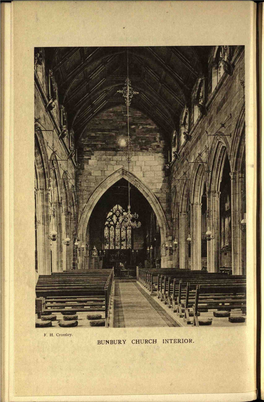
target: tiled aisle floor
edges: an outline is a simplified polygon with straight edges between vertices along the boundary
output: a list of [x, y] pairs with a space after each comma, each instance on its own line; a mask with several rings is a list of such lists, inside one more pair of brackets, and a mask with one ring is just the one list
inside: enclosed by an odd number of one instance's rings
[[114, 327], [157, 327], [178, 326], [177, 324], [152, 297], [147, 294], [136, 282], [124, 281], [116, 281], [115, 285], [116, 287], [115, 291], [114, 314]]

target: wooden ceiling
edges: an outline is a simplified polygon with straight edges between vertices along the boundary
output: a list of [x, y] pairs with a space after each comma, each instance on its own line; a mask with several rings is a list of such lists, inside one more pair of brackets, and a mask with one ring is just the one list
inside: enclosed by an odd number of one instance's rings
[[133, 97], [131, 106], [141, 111], [155, 122], [167, 139], [171, 138], [172, 131], [178, 126], [180, 114], [185, 104], [190, 104], [192, 88], [198, 77], [207, 76], [207, 65], [208, 55], [211, 47], [81, 47], [45, 48], [47, 60], [55, 75], [59, 90], [60, 102], [66, 107], [69, 125], [75, 132], [77, 141], [82, 137], [90, 120], [100, 112], [104, 110], [124, 103], [123, 95], [117, 91], [123, 89], [127, 75], [127, 67], [133, 89], [139, 93]]

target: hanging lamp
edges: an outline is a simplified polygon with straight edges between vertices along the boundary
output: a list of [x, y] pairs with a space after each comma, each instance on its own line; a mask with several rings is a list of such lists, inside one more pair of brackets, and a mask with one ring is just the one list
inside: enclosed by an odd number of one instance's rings
[[[127, 118], [127, 158], [128, 172], [130, 172], [130, 160], [131, 162], [130, 153], [131, 149], [130, 148], [130, 120], [129, 122], [130, 115], [130, 111], [129, 109], [133, 96], [139, 92], [134, 91], [132, 87], [131, 82], [129, 78], [129, 70], [128, 49], [127, 51], [127, 77], [125, 81], [125, 85], [122, 90], [118, 90], [117, 92], [122, 94], [125, 101], [126, 106]], [[128, 201], [127, 212], [123, 212], [123, 219], [122, 224], [124, 227], [139, 228], [141, 227], [141, 223], [142, 222], [138, 221], [139, 216], [137, 213], [131, 214], [131, 188], [129, 180], [128, 183]]]

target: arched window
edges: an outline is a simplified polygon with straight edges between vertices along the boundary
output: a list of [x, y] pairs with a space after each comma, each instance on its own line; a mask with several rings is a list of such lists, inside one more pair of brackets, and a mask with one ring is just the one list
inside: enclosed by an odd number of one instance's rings
[[107, 216], [104, 228], [104, 247], [106, 250], [113, 249], [132, 249], [132, 227], [123, 224], [123, 222], [126, 212], [121, 206], [117, 204], [111, 210], [107, 215]]

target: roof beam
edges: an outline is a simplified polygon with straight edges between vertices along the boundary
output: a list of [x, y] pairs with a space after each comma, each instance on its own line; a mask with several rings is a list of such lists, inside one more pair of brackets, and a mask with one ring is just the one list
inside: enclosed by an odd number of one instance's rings
[[75, 48], [71, 48], [61, 59], [57, 64], [52, 67], [54, 68], [52, 68], [55, 73], [61, 66], [64, 62], [67, 62], [70, 57], [80, 49], [78, 46], [78, 48], [74, 47]]
[[62, 85], [64, 86], [68, 86], [68, 82], [72, 80], [90, 63], [92, 58], [102, 49], [98, 47], [84, 59], [83, 62], [78, 65], [72, 72], [68, 74], [67, 78], [63, 81]]
[[150, 107], [151, 112], [148, 111], [148, 115], [151, 119], [155, 120], [155, 118], [162, 122], [161, 126], [166, 126], [173, 127], [174, 129], [174, 124], [172, 124], [168, 123], [168, 121], [167, 116], [162, 113], [162, 111], [158, 110], [154, 113], [155, 116], [153, 117], [153, 106], [155, 106], [155, 105], [145, 94], [141, 94], [141, 96], [140, 97], [143, 102], [147, 103]]
[[149, 98], [145, 93], [142, 93], [141, 96], [142, 97], [147, 100], [150, 105], [155, 107], [157, 109], [154, 112], [154, 114], [158, 114], [163, 118], [161, 119], [167, 120], [168, 116], [165, 115], [157, 106], [158, 106], [157, 103], [154, 102], [150, 99]]
[[[183, 107], [184, 107], [185, 103], [176, 95], [174, 91], [170, 90], [172, 89], [168, 87], [167, 84], [163, 83], [162, 84], [162, 85], [170, 94], [175, 100], [176, 101]], [[158, 82], [160, 82], [160, 80], [156, 73], [149, 67], [145, 67], [147, 72], [149, 72], [152, 76]]]
[[[152, 76], [159, 84], [161, 83], [164, 88], [168, 91], [175, 100], [176, 101], [183, 107], [185, 106], [185, 103], [176, 95], [174, 91], [173, 91], [163, 82], [162, 81], [161, 77], [150, 67], [137, 56], [134, 57], [140, 62], [142, 67], [145, 71], [145, 72], [149, 72]], [[162, 99], [164, 99], [163, 97]]]
[[[80, 124], [76, 126], [76, 130], [81, 129], [81, 128], [83, 124], [82, 120], [84, 119], [84, 123], [85, 121], [85, 116], [87, 116], [87, 110], [90, 111], [94, 112], [94, 107], [96, 107], [96, 108], [106, 101], [109, 103], [110, 99], [111, 95], [112, 97], [113, 88], [110, 88], [110, 90], [105, 88], [101, 93], [96, 99], [96, 100], [91, 103], [93, 104], [88, 105], [85, 109], [84, 114], [83, 112], [81, 116], [78, 112], [78, 118], [80, 118]], [[95, 104], [98, 102], [100, 102], [98, 106]], [[75, 115], [75, 121], [76, 119], [77, 115], [76, 117]], [[78, 127], [79, 125], [79, 129]]]
[[184, 65], [188, 68], [191, 73], [195, 75], [195, 77], [199, 77], [199, 72], [195, 69], [193, 67], [189, 61], [181, 52], [177, 47], [170, 47], [170, 49], [175, 56], [184, 63]]
[[80, 106], [81, 106], [81, 102], [82, 103], [94, 93], [106, 80], [106, 78], [104, 78], [98, 82], [89, 92], [85, 95], [76, 103], [74, 108], [72, 109], [75, 110]]
[[[94, 69], [88, 76], [86, 79], [85, 85], [89, 84], [89, 80], [91, 81], [102, 72], [107, 68], [108, 64], [116, 58], [116, 55], [113, 55], [113, 56], [109, 58], [105, 64], [101, 64]], [[71, 96], [69, 97], [67, 102], [70, 103], [72, 98], [77, 94], [82, 87], [83, 87], [84, 83], [82, 82], [81, 84], [77, 86], [71, 94]], [[75, 78], [70, 85], [65, 93], [63, 102], [65, 102], [66, 99], [69, 91], [70, 91], [71, 87], [73, 84], [75, 80]]]
[[[150, 84], [145, 81], [144, 80], [144, 85], [146, 86], [148, 90], [155, 99], [156, 97], [156, 102], [157, 100], [157, 95], [153, 90], [153, 89]], [[172, 114], [175, 112], [175, 111], [169, 103], [164, 98], [160, 97], [161, 100], [162, 98], [162, 103], [167, 107], [165, 108], [169, 109]], [[139, 88], [140, 88], [140, 86], [136, 87]]]
[[173, 78], [176, 80], [189, 92], [191, 91], [191, 88], [187, 85], [186, 84], [183, 78], [178, 74], [168, 65], [165, 62], [151, 47], [147, 47], [147, 48], [152, 54], [155, 58], [155, 59], [159, 61], [159, 62]]
[[84, 124], [85, 124], [83, 129], [77, 139], [77, 142], [79, 142], [82, 137], [87, 126], [89, 122], [95, 115], [96, 114], [107, 104], [107, 100], [105, 100], [102, 104], [97, 107], [91, 114], [88, 119], [85, 120]]

